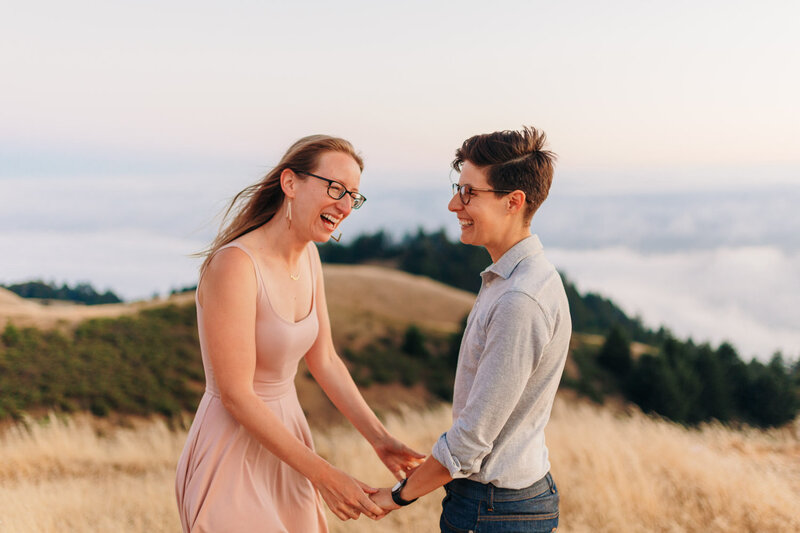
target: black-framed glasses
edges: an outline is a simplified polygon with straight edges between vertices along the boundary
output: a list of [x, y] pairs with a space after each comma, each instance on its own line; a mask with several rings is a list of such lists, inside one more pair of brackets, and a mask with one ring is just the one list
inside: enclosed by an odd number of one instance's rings
[[474, 187], [469, 184], [463, 184], [453, 183], [452, 185], [453, 195], [458, 194], [463, 205], [468, 205], [474, 192], [484, 192], [505, 193], [507, 194], [513, 192], [508, 190], [500, 190], [484, 188], [478, 188]]
[[327, 193], [330, 197], [336, 200], [343, 198], [345, 194], [349, 194], [353, 200], [352, 208], [357, 209], [361, 207], [367, 198], [359, 193], [350, 191], [340, 182], [330, 179], [305, 171], [293, 171], [297, 174], [302, 174], [322, 180], [328, 183]]

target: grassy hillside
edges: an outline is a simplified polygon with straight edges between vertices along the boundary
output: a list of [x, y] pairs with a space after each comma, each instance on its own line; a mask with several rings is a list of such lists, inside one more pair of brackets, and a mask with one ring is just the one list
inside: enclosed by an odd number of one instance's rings
[[[193, 412], [202, 393], [204, 380], [197, 336], [193, 294], [181, 294], [166, 301], [90, 307], [75, 305], [47, 306], [28, 301], [9, 293], [0, 293], [0, 317], [6, 324], [0, 335], [0, 419], [53, 409], [64, 412], [89, 411], [102, 417], [114, 413], [141, 415], [157, 413], [172, 417], [183, 411]], [[471, 306], [475, 295], [420, 277], [388, 269], [366, 266], [326, 266], [324, 271], [335, 345], [348, 359], [356, 379], [379, 408], [390, 408], [395, 396], [386, 391], [411, 386], [420, 406], [431, 400], [436, 387], [453, 381], [446, 373], [444, 356], [450, 352], [450, 339]], [[342, 419], [301, 366], [296, 382], [310, 416], [337, 422]], [[414, 347], [405, 342], [408, 330], [419, 333]]]
[[[88, 410], [97, 415], [160, 413], [169, 417], [195, 408], [203, 389], [203, 371], [199, 354], [192, 292], [175, 295], [168, 300], [121, 305], [43, 305], [0, 291], [0, 322], [7, 322], [0, 335], [0, 419], [53, 408], [64, 411]], [[779, 426], [794, 419], [800, 407], [800, 364], [789, 364], [778, 355], [768, 364], [742, 361], [732, 347], [724, 344], [716, 348], [676, 339], [665, 329], [645, 332], [650, 344], [629, 341], [638, 331], [613, 303], [596, 295], [579, 295], [568, 283], [572, 313], [593, 333], [574, 333], [563, 384], [600, 403], [609, 397], [622, 398], [675, 421], [691, 424], [709, 420], [744, 422], [759, 426]], [[433, 398], [450, 399], [463, 319], [474, 301], [474, 294], [419, 276], [377, 266], [325, 265], [324, 270], [335, 345], [348, 364], [357, 383], [383, 407], [390, 407], [392, 395], [385, 393], [384, 388], [412, 387], [421, 405]], [[342, 419], [301, 367], [296, 383], [308, 402], [310, 415], [337, 422]], [[605, 336], [594, 332], [605, 324], [612, 324]]]

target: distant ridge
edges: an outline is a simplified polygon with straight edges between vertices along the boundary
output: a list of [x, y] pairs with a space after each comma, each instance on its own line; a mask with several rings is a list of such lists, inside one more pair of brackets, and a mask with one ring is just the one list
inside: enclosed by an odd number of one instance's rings
[[371, 313], [394, 322], [406, 323], [411, 320], [426, 324], [426, 327], [448, 331], [453, 330], [470, 310], [474, 302], [476, 294], [447, 285], [424, 276], [416, 275], [389, 268], [371, 265], [333, 265], [329, 264], [324, 266], [324, 272], [329, 308], [331, 315], [344, 304], [352, 312]]
[[[183, 410], [194, 410], [204, 387], [193, 301], [195, 290], [145, 302], [92, 306], [64, 303], [47, 305], [5, 292], [0, 295], [0, 363], [8, 353], [7, 373], [0, 373], [0, 419], [50, 407], [66, 411], [87, 410], [100, 417], [114, 413], [146, 415], [156, 413], [172, 416]], [[436, 395], [427, 387], [433, 381], [440, 389], [453, 379], [439, 368], [447, 364], [444, 353], [474, 301], [474, 294], [419, 276], [379, 266], [323, 265], [333, 341], [362, 387], [369, 402], [378, 409], [395, 409], [398, 396], [411, 395], [404, 403], [423, 409]], [[305, 407], [317, 423], [342, 422], [339, 414], [301, 363], [295, 382]], [[403, 353], [404, 333], [414, 330], [434, 360], [423, 361], [420, 354]]]
[[[361, 265], [326, 265], [322, 266], [325, 278], [327, 299], [332, 322], [351, 336], [359, 332], [349, 330], [364, 327], [363, 319], [372, 319], [376, 323], [407, 323], [409, 318], [441, 331], [454, 331], [471, 307], [475, 297], [472, 293], [451, 287], [422, 276], [418, 276], [384, 267]], [[33, 326], [46, 329], [61, 326], [72, 326], [90, 318], [110, 318], [134, 313], [144, 309], [171, 304], [183, 305], [194, 302], [194, 290], [173, 295], [168, 298], [117, 304], [108, 304], [89, 306], [66, 302], [53, 302], [46, 304], [24, 299], [7, 290], [0, 288], [0, 328], [10, 321], [19, 326]], [[361, 320], [351, 320], [356, 314]]]
[[0, 328], [11, 322], [18, 326], [32, 326], [45, 329], [61, 326], [72, 326], [89, 319], [96, 318], [111, 318], [134, 313], [144, 309], [160, 306], [170, 303], [187, 303], [193, 299], [193, 293], [176, 295], [164, 300], [155, 300], [116, 304], [105, 304], [89, 306], [70, 302], [55, 301], [45, 304], [22, 298], [10, 291], [0, 288]]
[[53, 282], [45, 282], [40, 279], [0, 286], [24, 298], [35, 299], [48, 302], [53, 301], [63, 301], [74, 302], [86, 305], [92, 305], [118, 303], [122, 303], [121, 299], [109, 289], [102, 293], [97, 291], [89, 282], [79, 282], [72, 287], [64, 283], [60, 286]]
[[24, 312], [26, 310], [32, 311], [38, 308], [40, 305], [33, 301], [27, 300], [4, 288], [0, 287], [0, 319], [8, 313]]

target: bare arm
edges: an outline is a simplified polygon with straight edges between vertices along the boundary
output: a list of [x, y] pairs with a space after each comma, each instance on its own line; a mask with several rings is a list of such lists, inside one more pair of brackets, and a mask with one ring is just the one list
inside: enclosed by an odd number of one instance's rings
[[[402, 479], [404, 474], [414, 469], [425, 455], [410, 449], [391, 435], [369, 407], [358, 389], [345, 365], [336, 352], [333, 344], [325, 294], [323, 277], [319, 261], [315, 259], [314, 263], [317, 270], [316, 305], [320, 330], [316, 341], [305, 357], [308, 368], [315, 379], [340, 412], [342, 412], [373, 447], [380, 458], [397, 479]], [[315, 248], [312, 253], [317, 253]]]
[[375, 519], [383, 513], [369, 499], [363, 490], [372, 490], [328, 463], [292, 434], [253, 391], [253, 379], [256, 365], [255, 328], [257, 284], [253, 264], [244, 252], [234, 249], [226, 249], [217, 254], [205, 270], [197, 298], [203, 308], [202, 316], [209, 357], [220, 391], [222, 403], [234, 419], [238, 422], [266, 448], [280, 459], [305, 476], [318, 488], [329, 507], [340, 519], [357, 518], [361, 512]]

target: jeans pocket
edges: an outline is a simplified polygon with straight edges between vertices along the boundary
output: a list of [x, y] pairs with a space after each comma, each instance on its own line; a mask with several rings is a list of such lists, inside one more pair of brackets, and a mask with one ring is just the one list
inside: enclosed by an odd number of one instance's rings
[[479, 502], [459, 495], [448, 490], [446, 495], [442, 502], [442, 513], [440, 519], [440, 528], [442, 532], [449, 533], [474, 533], [477, 522]]

